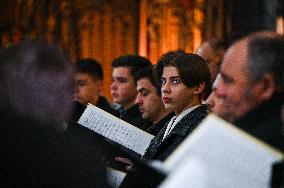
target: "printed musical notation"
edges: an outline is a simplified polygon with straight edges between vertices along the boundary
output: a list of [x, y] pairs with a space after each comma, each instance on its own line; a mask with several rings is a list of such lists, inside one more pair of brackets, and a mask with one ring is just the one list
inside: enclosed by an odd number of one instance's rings
[[91, 104], [89, 104], [78, 122], [78, 123], [98, 133], [99, 134], [120, 144], [127, 148], [132, 150], [139, 154], [143, 155], [145, 151], [148, 147], [150, 143], [154, 136], [114, 116], [110, 114]]

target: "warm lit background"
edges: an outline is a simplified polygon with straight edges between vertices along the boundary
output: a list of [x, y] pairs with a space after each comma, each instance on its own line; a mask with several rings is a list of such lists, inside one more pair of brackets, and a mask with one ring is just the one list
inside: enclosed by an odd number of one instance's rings
[[[111, 80], [111, 61], [120, 55], [133, 54], [139, 54], [148, 58], [154, 63], [162, 54], [172, 50], [183, 49], [188, 52], [194, 52], [203, 41], [213, 38], [221, 40], [228, 44], [235, 39], [253, 31], [264, 29], [275, 30], [276, 16], [282, 15], [281, 0], [183, 0], [71, 0], [0, 0], [0, 27], [1, 47], [6, 47], [25, 38], [43, 38], [54, 43], [58, 43], [73, 62], [81, 58], [95, 58], [103, 65], [105, 77], [104, 84], [104, 93], [110, 100], [109, 87]], [[283, 25], [280, 18], [280, 29], [283, 33]]]

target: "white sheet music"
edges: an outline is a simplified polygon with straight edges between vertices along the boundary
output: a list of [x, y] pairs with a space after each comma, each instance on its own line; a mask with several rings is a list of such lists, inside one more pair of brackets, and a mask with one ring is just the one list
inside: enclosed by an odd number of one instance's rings
[[89, 104], [78, 122], [78, 123], [96, 132], [101, 135], [118, 143], [142, 155], [144, 154], [154, 136], [128, 123], [98, 108], [91, 104]]
[[196, 129], [177, 149], [164, 163], [164, 168], [169, 172], [169, 176], [160, 187], [167, 188], [172, 187], [205, 188], [209, 187], [212, 188], [244, 188], [249, 187], [266, 188], [270, 187], [270, 183], [271, 167], [274, 162], [279, 161], [283, 158], [283, 153], [279, 152], [253, 137], [222, 120], [213, 115], [209, 115]]
[[107, 180], [110, 185], [114, 188], [118, 188], [124, 179], [126, 175], [126, 173], [112, 168], [108, 168], [107, 171]]

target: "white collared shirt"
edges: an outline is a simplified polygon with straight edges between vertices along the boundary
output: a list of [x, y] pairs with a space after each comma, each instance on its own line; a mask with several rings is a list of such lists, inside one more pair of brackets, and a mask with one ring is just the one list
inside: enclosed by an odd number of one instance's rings
[[170, 135], [170, 133], [179, 121], [185, 116], [191, 112], [195, 109], [201, 105], [197, 105], [192, 107], [191, 107], [185, 110], [178, 116], [176, 116], [172, 117], [171, 121], [168, 123], [167, 128], [164, 134], [163, 140], [164, 142], [164, 140], [169, 133]]

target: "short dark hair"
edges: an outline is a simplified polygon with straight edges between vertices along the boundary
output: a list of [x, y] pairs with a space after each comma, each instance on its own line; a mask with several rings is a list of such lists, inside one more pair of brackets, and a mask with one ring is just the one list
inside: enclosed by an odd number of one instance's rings
[[262, 78], [266, 73], [271, 73], [275, 80], [278, 93], [281, 88], [283, 81], [284, 59], [284, 38], [280, 36], [270, 37], [263, 37], [255, 37], [250, 40], [248, 44], [248, 70], [249, 78], [251, 82], [255, 82]]
[[158, 96], [161, 96], [161, 89], [160, 85], [157, 81], [157, 79], [155, 79], [155, 71], [154, 66], [151, 66], [147, 67], [141, 70], [135, 74], [134, 79], [136, 83], [141, 79], [144, 78], [148, 79], [150, 82], [156, 89]]
[[179, 51], [172, 54], [171, 54], [162, 61], [160, 61], [157, 65], [157, 71], [158, 79], [160, 80], [163, 72], [163, 68], [167, 66], [172, 66], [176, 68], [183, 83], [188, 87], [193, 87], [197, 86], [203, 82], [205, 83], [205, 88], [203, 92], [200, 96], [206, 91], [210, 89], [210, 85], [211, 75], [208, 66], [202, 58], [198, 55], [190, 53], [186, 53], [182, 51]]
[[112, 65], [113, 68], [123, 67], [127, 67], [130, 68], [130, 74], [131, 74], [133, 78], [137, 72], [142, 69], [148, 66], [151, 66], [151, 62], [147, 58], [137, 55], [128, 55], [124, 56], [121, 56], [113, 60]]
[[162, 55], [158, 61], [157, 60], [157, 64], [161, 65], [162, 63], [170, 61], [174, 58], [175, 58], [177, 53], [185, 53], [185, 51], [183, 50], [178, 50], [176, 51], [170, 51]]
[[75, 68], [75, 73], [85, 73], [89, 74], [96, 79], [103, 80], [103, 70], [101, 65], [97, 60], [93, 59], [81, 59], [83, 60], [78, 60], [74, 66]]

